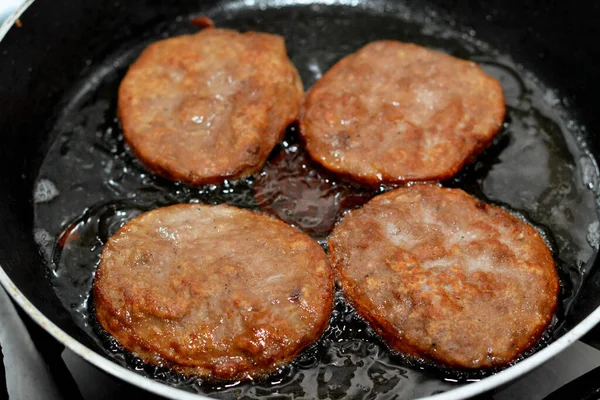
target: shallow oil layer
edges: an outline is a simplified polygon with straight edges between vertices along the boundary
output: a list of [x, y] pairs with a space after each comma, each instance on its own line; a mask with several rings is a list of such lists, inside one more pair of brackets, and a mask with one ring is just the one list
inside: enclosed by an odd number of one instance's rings
[[[105, 63], [89, 70], [85, 79], [76, 84], [53, 132], [54, 141], [40, 170], [35, 191], [35, 237], [47, 259], [55, 291], [80, 328], [104, 349], [106, 356], [141, 373], [180, 388], [226, 399], [261, 398], [272, 396], [315, 398], [413, 398], [451, 389], [457, 383], [480, 378], [487, 373], [464, 374], [458, 371], [445, 371], [391, 354], [339, 295], [330, 327], [323, 337], [290, 366], [262, 382], [213, 386], [145, 364], [122, 348], [96, 326], [90, 294], [94, 274], [104, 242], [126, 221], [146, 210], [180, 202], [225, 203], [270, 213], [314, 236], [324, 246], [332, 225], [349, 209], [358, 207], [375, 194], [336, 180], [334, 176], [315, 166], [306, 156], [293, 125], [287, 132], [285, 140], [275, 149], [263, 171], [254, 178], [212, 186], [192, 188], [148, 174], [125, 146], [116, 115], [117, 87], [127, 68], [146, 43], [128, 44], [107, 56]], [[508, 57], [500, 55], [471, 35], [452, 30], [435, 19], [435, 15], [418, 15], [399, 8], [393, 12], [352, 7], [321, 5], [250, 9], [243, 3], [233, 3], [208, 13], [219, 26], [284, 34], [291, 59], [298, 68], [307, 89], [336, 61], [369, 41], [386, 38], [413, 42], [476, 61], [503, 84], [508, 110], [504, 129], [490, 148], [445, 185], [462, 188], [476, 196], [516, 212], [539, 228], [553, 249], [561, 277], [561, 306], [551, 328], [536, 349], [564, 332], [561, 325], [596, 253], [600, 239], [595, 203], [598, 181], [596, 165], [577, 141], [575, 124], [566, 116], [557, 93], [545, 87]], [[154, 39], [195, 30], [187, 17], [156, 28]]]

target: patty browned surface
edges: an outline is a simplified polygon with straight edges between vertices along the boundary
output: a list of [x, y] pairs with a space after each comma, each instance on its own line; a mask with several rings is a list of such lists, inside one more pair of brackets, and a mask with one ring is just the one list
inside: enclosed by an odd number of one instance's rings
[[506, 364], [533, 345], [539, 338], [552, 319], [557, 303], [559, 283], [551, 252], [535, 229], [500, 208], [482, 203], [459, 189], [446, 189], [431, 185], [416, 185], [394, 190], [374, 198], [361, 209], [351, 212], [335, 229], [329, 240], [330, 254], [345, 294], [358, 311], [394, 350], [431, 360], [443, 365], [464, 368], [483, 368]]
[[446, 179], [458, 172], [463, 165], [488, 146], [501, 128], [505, 114], [504, 96], [500, 83], [488, 75], [475, 63], [462, 60], [412, 44], [393, 41], [380, 41], [369, 44], [335, 64], [308, 93], [300, 117], [300, 129], [311, 157], [328, 169], [347, 176], [360, 183], [373, 186], [384, 183]]
[[212, 206], [188, 204], [167, 207], [148, 212], [131, 220], [109, 239], [104, 249], [94, 283], [94, 297], [97, 317], [100, 324], [126, 348], [148, 362], [169, 367], [186, 374], [199, 375], [211, 379], [242, 380], [267, 374], [295, 358], [302, 349], [318, 339], [326, 327], [332, 307], [333, 289], [333, 271], [323, 250], [315, 241], [274, 218], [229, 206]]
[[119, 88], [118, 111], [126, 140], [140, 160], [153, 172], [169, 179], [184, 181], [191, 184], [220, 183], [227, 179], [235, 179], [249, 175], [259, 170], [275, 145], [281, 139], [287, 125], [296, 119], [304, 94], [298, 72], [288, 59], [283, 38], [275, 35], [253, 32], [241, 33], [223, 29], [205, 29], [193, 35], [185, 35], [155, 42], [147, 47], [129, 69]]

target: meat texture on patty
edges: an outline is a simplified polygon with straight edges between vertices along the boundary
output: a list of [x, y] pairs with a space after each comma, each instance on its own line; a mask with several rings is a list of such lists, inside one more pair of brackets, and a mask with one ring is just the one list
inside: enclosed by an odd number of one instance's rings
[[441, 365], [469, 369], [500, 366], [508, 363], [535, 344], [551, 321], [557, 304], [559, 282], [552, 254], [538, 232], [532, 227], [501, 208], [483, 203], [459, 189], [447, 189], [432, 185], [415, 185], [388, 192], [373, 199], [362, 208], [351, 212], [334, 230], [329, 239], [330, 256], [345, 294], [358, 311], [392, 348], [402, 353], [434, 361]]
[[339, 61], [321, 78], [307, 94], [300, 117], [300, 130], [311, 157], [326, 168], [367, 186], [414, 181], [442, 180], [452, 176], [490, 144], [501, 128], [505, 114], [504, 96], [500, 83], [488, 75], [476, 64], [416, 45], [389, 40], [373, 42]]
[[151, 171], [168, 179], [182, 181], [192, 185], [221, 183], [227, 179], [235, 179], [251, 175], [261, 168], [273, 148], [281, 139], [287, 126], [296, 119], [304, 94], [301, 81], [297, 71], [288, 58], [283, 38], [275, 35], [253, 32], [241, 33], [224, 29], [205, 29], [196, 34], [179, 36], [155, 42], [147, 47], [129, 69], [119, 88], [118, 111], [126, 141], [143, 164]]
[[102, 327], [126, 348], [147, 362], [172, 368], [177, 371], [214, 380], [243, 380], [266, 375], [294, 359], [300, 351], [318, 339], [328, 324], [333, 302], [333, 271], [325, 253], [317, 242], [274, 218], [234, 207], [185, 204], [161, 208], [141, 215], [128, 222], [106, 242], [94, 283], [94, 297], [97, 317]]

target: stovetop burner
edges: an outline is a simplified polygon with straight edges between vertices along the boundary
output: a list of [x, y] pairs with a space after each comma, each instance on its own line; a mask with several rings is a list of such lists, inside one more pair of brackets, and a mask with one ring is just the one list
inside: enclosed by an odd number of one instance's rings
[[[137, 397], [153, 400], [163, 398], [147, 392], [107, 374], [84, 360], [61, 344], [34, 322], [18, 307], [14, 305], [4, 290], [0, 286], [0, 365], [0, 398], [16, 399], [37, 398], [51, 400], [73, 399], [78, 400], [94, 400]], [[587, 400], [600, 398], [600, 351], [581, 341], [574, 344], [561, 354], [519, 380], [495, 391], [477, 397], [478, 400], [556, 400], [565, 398]], [[600, 348], [600, 328], [597, 328], [584, 339], [591, 344]]]

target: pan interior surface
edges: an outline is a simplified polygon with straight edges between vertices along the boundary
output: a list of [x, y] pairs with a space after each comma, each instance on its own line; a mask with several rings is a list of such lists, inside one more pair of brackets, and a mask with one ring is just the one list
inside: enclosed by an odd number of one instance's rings
[[[318, 343], [305, 351], [293, 364], [261, 382], [212, 385], [143, 363], [104, 333], [95, 321], [90, 292], [103, 243], [127, 220], [149, 209], [181, 202], [224, 203], [263, 211], [268, 193], [282, 185], [275, 174], [212, 186], [194, 188], [161, 179], [147, 172], [126, 147], [116, 114], [117, 88], [128, 67], [150, 41], [197, 30], [190, 22], [195, 13], [155, 23], [144, 35], [132, 37], [107, 53], [100, 63], [91, 63], [66, 93], [50, 135], [51, 140], [34, 185], [34, 237], [48, 266], [51, 283], [58, 299], [89, 344], [110, 359], [151, 378], [187, 391], [206, 394], [218, 398], [263, 398], [274, 396], [317, 398], [414, 398], [443, 392], [495, 372], [471, 373], [450, 371], [392, 354], [338, 294], [330, 327]], [[203, 10], [219, 27], [270, 32], [284, 36], [290, 58], [298, 69], [307, 90], [337, 61], [372, 40], [391, 39], [412, 42], [476, 62], [503, 84], [507, 105], [507, 116], [503, 129], [487, 152], [443, 185], [461, 188], [481, 199], [506, 207], [539, 228], [553, 251], [561, 279], [560, 307], [550, 328], [529, 355], [564, 334], [575, 322], [571, 309], [594, 262], [600, 240], [596, 202], [598, 179], [596, 163], [588, 150], [579, 125], [563, 106], [559, 90], [551, 88], [508, 55], [482, 41], [474, 30], [458, 28], [449, 17], [427, 8], [416, 11], [402, 4], [368, 3], [364, 5], [273, 3], [267, 7], [253, 2], [234, 2]], [[307, 180], [302, 170], [311, 169], [310, 178], [335, 183], [336, 178], [309, 162], [293, 125], [280, 145], [274, 151], [265, 169], [281, 170], [275, 160], [285, 159], [286, 179]], [[354, 208], [385, 188], [369, 192], [340, 181], [335, 189], [318, 187], [316, 198], [330, 198], [338, 219], [344, 210]], [[328, 214], [324, 212], [291, 221], [325, 245], [328, 232], [309, 229]], [[335, 198], [350, 193], [356, 201], [337, 204]], [[283, 212], [293, 213], [297, 210], [285, 202]], [[257, 179], [264, 180], [259, 188]]]

